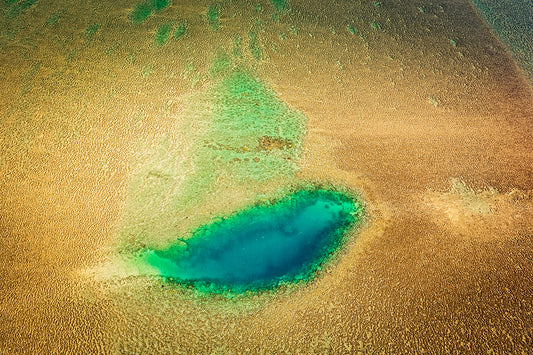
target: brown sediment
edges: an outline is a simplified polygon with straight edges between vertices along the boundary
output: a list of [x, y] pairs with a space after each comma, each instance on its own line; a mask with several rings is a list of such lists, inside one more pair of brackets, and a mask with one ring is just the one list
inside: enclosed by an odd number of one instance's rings
[[[130, 179], [146, 159], [146, 153], [166, 137], [186, 155], [194, 151], [183, 131], [185, 99], [211, 85], [208, 65], [221, 45], [230, 53], [235, 32], [248, 39], [241, 25], [258, 26], [255, 17], [271, 18], [267, 1], [261, 11], [234, 4], [221, 9], [221, 27], [213, 32], [199, 16], [210, 4], [177, 5], [166, 10], [168, 16], [179, 15], [189, 22], [187, 36], [156, 49], [149, 29], [169, 20], [154, 15], [144, 26], [129, 26], [125, 4], [113, 3], [94, 9], [79, 2], [74, 6], [56, 2], [49, 9], [43, 2], [3, 26], [15, 37], [1, 37], [0, 136], [0, 245], [3, 254], [0, 272], [0, 351], [5, 353], [60, 352], [142, 352], [165, 353], [184, 351], [254, 352], [417, 353], [425, 351], [520, 353], [530, 351], [532, 344], [533, 235], [532, 166], [533, 91], [508, 55], [465, 1], [416, 4], [384, 3], [378, 8], [367, 2], [291, 2], [292, 11], [257, 35], [264, 58], [257, 63], [249, 52], [244, 55], [261, 80], [269, 84], [284, 102], [306, 114], [308, 120], [299, 178], [344, 185], [361, 193], [367, 207], [367, 222], [336, 263], [329, 266], [314, 283], [286, 293], [250, 296], [247, 300], [197, 299], [142, 278], [123, 277], [120, 270], [108, 270], [111, 277], [98, 278], [100, 266], [117, 256], [117, 233]], [[290, 143], [267, 136], [257, 144], [263, 149], [284, 149]], [[215, 195], [197, 213], [211, 214], [224, 208]], [[62, 12], [58, 25], [49, 31], [37, 28], [54, 12]], [[90, 43], [85, 42], [84, 29], [94, 22], [103, 23]], [[227, 186], [229, 198], [247, 197], [238, 186]], [[362, 36], [345, 30], [352, 22]], [[370, 21], [379, 21], [382, 30], [372, 28]]]
[[271, 150], [275, 149], [280, 150], [286, 149], [294, 147], [294, 143], [291, 140], [278, 137], [263, 136], [258, 139], [258, 141], [260, 149], [265, 150]]

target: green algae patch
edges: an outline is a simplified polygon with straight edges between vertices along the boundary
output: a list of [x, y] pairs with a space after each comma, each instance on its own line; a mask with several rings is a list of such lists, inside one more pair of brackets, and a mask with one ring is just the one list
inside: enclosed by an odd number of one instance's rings
[[99, 29], [100, 29], [101, 25], [100, 23], [92, 23], [87, 29], [85, 33], [85, 35], [87, 39], [91, 39], [96, 33]]
[[271, 0], [270, 2], [276, 11], [281, 11], [279, 12], [285, 11], [290, 9], [290, 5], [288, 0]]
[[351, 24], [347, 25], [347, 29], [350, 34], [355, 35], [359, 33], [358, 29]]
[[187, 23], [185, 22], [182, 22], [178, 23], [173, 33], [173, 36], [174, 40], [177, 40], [184, 36], [187, 30]]
[[138, 4], [134, 7], [134, 8], [129, 17], [131, 22], [135, 24], [141, 24], [145, 22], [147, 18], [151, 16], [153, 11], [151, 4], [148, 2], [143, 2]]
[[154, 13], [160, 12], [167, 8], [170, 4], [170, 0], [150, 0], [148, 1], [144, 1], [136, 5], [132, 11], [129, 16], [130, 21], [135, 24], [142, 24]]
[[168, 41], [170, 37], [172, 30], [172, 25], [171, 23], [167, 23], [159, 26], [156, 31], [154, 38], [154, 42], [158, 45], [160, 46], [164, 46]]
[[379, 22], [375, 21], [371, 21], [370, 23], [370, 27], [375, 30], [381, 30], [383, 29], [381, 24]]
[[49, 26], [51, 26], [57, 23], [60, 18], [61, 14], [60, 13], [56, 13], [52, 15], [47, 19], [46, 24]]
[[215, 4], [211, 4], [207, 10], [206, 14], [206, 18], [211, 29], [215, 31], [219, 28], [221, 24], [219, 20], [220, 13], [219, 11], [219, 7]]
[[152, 0], [151, 4], [153, 9], [155, 12], [159, 12], [167, 8], [170, 4], [170, 0]]
[[280, 285], [310, 279], [342, 244], [348, 231], [360, 219], [361, 207], [355, 200], [340, 192], [322, 189], [299, 191], [285, 196], [275, 201], [255, 205], [229, 216], [219, 218], [196, 229], [190, 238], [185, 239], [179, 238], [167, 248], [163, 249], [145, 251], [140, 258], [141, 262], [146, 263], [157, 270], [159, 275], [175, 283], [192, 286], [201, 291], [220, 293], [239, 293], [276, 288]]
[[29, 9], [37, 4], [37, 0], [21, 0], [23, 1], [13, 2], [8, 2], [5, 4], [9, 5], [5, 16], [7, 20], [12, 20], [19, 16], [21, 14], [25, 12]]

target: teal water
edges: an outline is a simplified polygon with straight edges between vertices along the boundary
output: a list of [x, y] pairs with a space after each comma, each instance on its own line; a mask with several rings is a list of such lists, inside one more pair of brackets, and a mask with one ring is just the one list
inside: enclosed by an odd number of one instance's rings
[[239, 292], [276, 287], [282, 282], [290, 282], [309, 278], [340, 244], [346, 232], [358, 219], [361, 208], [357, 202], [343, 193], [327, 190], [304, 190], [287, 196], [273, 203], [254, 206], [227, 218], [215, 221], [196, 230], [188, 240], [179, 240], [167, 250], [149, 250], [144, 256], [144, 261], [158, 269], [161, 275], [174, 281], [213, 291], [226, 291]]
[[491, 28], [496, 36], [508, 47], [521, 68], [523, 69], [530, 82], [533, 83], [533, 0], [470, 0], [474, 7]]

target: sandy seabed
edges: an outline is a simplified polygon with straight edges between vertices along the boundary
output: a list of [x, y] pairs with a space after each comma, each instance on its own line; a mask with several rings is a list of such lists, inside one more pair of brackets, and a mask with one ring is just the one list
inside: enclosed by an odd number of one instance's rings
[[[0, 353], [388, 353], [530, 353], [533, 349], [533, 136], [533, 90], [502, 44], [498, 42], [466, 1], [293, 1], [277, 9], [268, 1], [222, 1], [214, 3], [219, 17], [208, 21], [209, 1], [176, 1], [137, 26], [128, 19], [136, 3], [129, 1], [72, 2], [41, 0], [17, 11], [5, 0], [0, 23], [0, 269]], [[336, 261], [327, 265], [312, 283], [268, 293], [227, 299], [222, 296], [204, 297], [131, 272], [116, 265], [117, 251], [130, 241], [121, 232], [135, 190], [130, 183], [166, 141], [162, 161], [173, 187], [202, 170], [193, 164], [164, 165], [195, 154], [202, 140], [189, 132], [201, 132], [210, 103], [204, 94], [231, 68], [244, 67], [292, 109], [306, 116], [306, 129], [294, 176], [282, 179], [325, 182], [357, 191], [365, 203], [366, 219]], [[271, 180], [262, 191], [252, 179], [245, 183], [214, 181], [216, 194], [205, 195], [200, 206], [190, 206], [181, 218], [201, 222], [228, 210], [279, 183]], [[153, 41], [160, 25], [187, 22], [186, 34], [161, 46]], [[159, 205], [145, 207], [148, 221]], [[131, 243], [157, 242], [135, 239]]]

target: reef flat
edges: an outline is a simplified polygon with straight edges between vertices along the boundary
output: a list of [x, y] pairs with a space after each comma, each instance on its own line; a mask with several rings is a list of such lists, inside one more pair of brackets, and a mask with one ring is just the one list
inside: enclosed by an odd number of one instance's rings
[[[496, 36], [498, 23], [515, 40], [516, 48], [528, 48], [523, 24], [530, 1], [474, 1], [492, 17], [483, 19], [468, 0], [412, 1], [321, 0], [196, 1], [138, 0], [132, 1], [0, 0], [0, 271], [0, 353], [123, 353], [170, 354], [181, 353], [419, 353], [440, 351], [454, 353], [530, 353], [532, 348], [533, 310], [533, 151], [533, 89], [517, 64], [519, 56], [510, 52], [515, 45]], [[226, 279], [218, 265], [238, 250], [218, 245], [238, 233], [223, 233], [256, 215], [284, 206], [311, 223], [301, 223], [306, 235], [316, 236], [312, 223], [326, 220], [292, 208], [284, 198], [317, 190], [350, 197], [346, 205], [331, 201], [331, 211], [364, 202], [364, 215], [344, 230], [340, 245], [300, 264], [310, 266], [308, 275], [290, 267], [269, 280], [253, 268], [243, 270], [266, 281], [260, 288], [230, 293], [230, 287], [248, 282]], [[201, 271], [193, 259], [207, 260], [203, 243], [214, 248], [213, 267]], [[275, 235], [257, 218], [259, 231], [278, 240], [286, 233]], [[289, 218], [280, 217], [287, 235], [294, 235]], [[269, 249], [261, 240], [252, 238], [250, 249]], [[298, 247], [275, 254], [298, 256]], [[329, 216], [330, 227], [345, 219]]]

